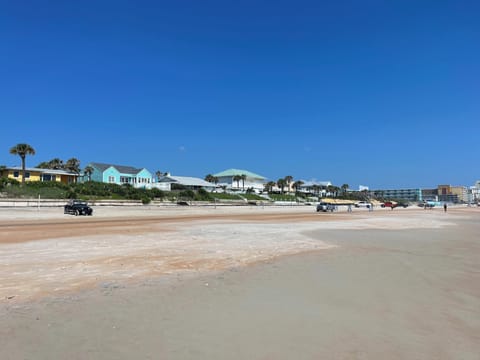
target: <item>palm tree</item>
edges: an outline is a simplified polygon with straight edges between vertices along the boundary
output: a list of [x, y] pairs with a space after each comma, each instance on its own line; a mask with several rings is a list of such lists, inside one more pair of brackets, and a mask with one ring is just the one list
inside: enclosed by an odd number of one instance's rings
[[213, 176], [212, 174], [208, 174], [205, 178], [205, 181], [212, 183], [216, 184], [215, 185], [215, 189], [219, 180], [218, 177]]
[[295, 182], [294, 182], [292, 186], [295, 190], [297, 192], [300, 187], [304, 184], [304, 182], [300, 180], [299, 180]]
[[293, 180], [293, 176], [287, 175], [289, 176], [285, 176], [284, 180], [287, 187], [288, 191], [290, 191], [290, 185]]
[[64, 165], [63, 160], [62, 160], [58, 158], [54, 158], [48, 162], [48, 167], [49, 169], [53, 169], [57, 170], [65, 168], [64, 167]]
[[212, 183], [214, 182], [214, 178], [216, 178], [211, 174], [209, 174], [205, 176], [204, 180], [208, 182], [212, 182]]
[[242, 181], [242, 186], [244, 192], [245, 189], [245, 181], [247, 177], [245, 174], [241, 174], [240, 176]]
[[334, 186], [332, 185], [328, 185], [326, 189], [328, 194], [328, 196], [332, 196], [333, 197]]
[[332, 184], [331, 188], [333, 195], [333, 197], [337, 197], [338, 195], [339, 190], [340, 192], [340, 187], [333, 185]]
[[67, 160], [64, 166], [65, 169], [69, 171], [74, 172], [78, 174], [80, 171], [80, 160], [79, 160], [76, 158], [71, 158]]
[[35, 155], [35, 151], [33, 147], [28, 144], [22, 143], [16, 145], [10, 149], [10, 154], [16, 155], [20, 156], [22, 164], [22, 186], [25, 182], [25, 159], [27, 155]]
[[241, 175], [237, 175], [233, 176], [233, 181], [236, 181], [237, 183], [237, 188], [239, 188], [239, 183], [241, 179], [242, 181], [242, 179]]
[[36, 167], [37, 168], [45, 169], [49, 169], [49, 162], [43, 162], [39, 163]]
[[284, 188], [286, 184], [286, 183], [285, 179], [281, 178], [283, 179], [278, 179], [276, 185], [280, 188], [282, 193], [284, 193]]
[[341, 187], [343, 195], [344, 196], [346, 195], [348, 188], [349, 190], [349, 185], [345, 183], [345, 185], [344, 183]]
[[273, 187], [277, 184], [275, 182], [271, 181], [268, 182], [264, 185], [266, 190], [267, 190], [268, 193], [271, 193], [273, 191]]
[[86, 166], [84, 170], [84, 174], [87, 174], [88, 178], [88, 181], [91, 181], [91, 176], [94, 171], [94, 168], [92, 166], [88, 165], [89, 166]]

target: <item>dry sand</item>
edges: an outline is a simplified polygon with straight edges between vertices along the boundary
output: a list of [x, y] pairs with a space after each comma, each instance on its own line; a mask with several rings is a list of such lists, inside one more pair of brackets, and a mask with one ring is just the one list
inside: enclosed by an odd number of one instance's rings
[[366, 211], [357, 209], [352, 213], [315, 213], [312, 207], [168, 208], [97, 208], [93, 217], [73, 217], [61, 214], [58, 209], [0, 209], [0, 359], [319, 359], [480, 359], [480, 273], [479, 208], [450, 208], [447, 214], [440, 210], [405, 209]]

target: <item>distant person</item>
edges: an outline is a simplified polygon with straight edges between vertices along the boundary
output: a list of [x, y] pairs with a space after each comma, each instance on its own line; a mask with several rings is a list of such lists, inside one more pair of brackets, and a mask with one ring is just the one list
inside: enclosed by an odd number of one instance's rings
[[443, 208], [444, 208], [444, 212], [447, 212], [447, 205], [445, 202]]
[[348, 206], [348, 212], [352, 212], [352, 206], [350, 203]]

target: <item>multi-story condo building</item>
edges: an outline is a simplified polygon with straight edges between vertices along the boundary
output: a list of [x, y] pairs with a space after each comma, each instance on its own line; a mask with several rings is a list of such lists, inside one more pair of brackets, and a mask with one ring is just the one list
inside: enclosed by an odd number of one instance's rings
[[382, 198], [387, 199], [394, 199], [408, 201], [422, 201], [423, 199], [422, 190], [418, 188], [416, 189], [390, 189], [374, 190], [373, 193]]
[[439, 201], [446, 202], [451, 202], [455, 203], [464, 202], [468, 202], [469, 198], [468, 197], [468, 190], [466, 187], [462, 186], [440, 185], [438, 185], [438, 197]]

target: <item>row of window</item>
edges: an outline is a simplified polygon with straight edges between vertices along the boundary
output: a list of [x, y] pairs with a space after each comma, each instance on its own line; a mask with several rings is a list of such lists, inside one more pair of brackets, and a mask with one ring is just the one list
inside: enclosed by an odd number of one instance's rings
[[[151, 183], [151, 179], [149, 178], [134, 178], [121, 176], [120, 179], [120, 183], [124, 184], [129, 183]], [[108, 182], [111, 183], [116, 183], [116, 180], [114, 176], [108, 176]]]
[[[15, 178], [18, 178], [20, 174], [19, 171], [15, 171], [13, 174]], [[25, 176], [26, 180], [28, 178], [30, 178], [30, 172], [25, 172]]]
[[[41, 181], [56, 181], [56, 175], [44, 174], [43, 173], [40, 177]], [[18, 171], [14, 171], [13, 175], [15, 179], [16, 178], [20, 177], [20, 172]], [[25, 172], [25, 179], [29, 179], [30, 177], [30, 172]]]

